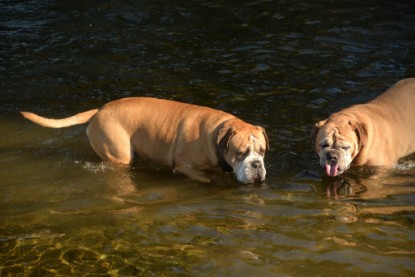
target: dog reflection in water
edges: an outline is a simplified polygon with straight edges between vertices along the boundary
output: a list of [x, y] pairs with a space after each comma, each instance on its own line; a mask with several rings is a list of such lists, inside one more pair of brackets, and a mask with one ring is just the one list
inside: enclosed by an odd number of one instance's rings
[[[353, 178], [349, 177], [323, 178], [323, 188], [328, 199], [332, 199], [336, 200], [343, 199], [347, 201], [339, 201], [331, 202], [333, 211], [336, 221], [344, 223], [350, 223], [360, 221], [371, 223], [378, 223], [381, 219], [370, 215], [387, 215], [405, 212], [415, 212], [415, 205], [397, 205], [391, 206], [386, 204], [373, 206], [367, 205], [361, 206], [346, 199], [383, 199], [391, 196], [413, 194], [415, 193], [415, 177], [390, 176], [382, 178]], [[396, 222], [391, 222], [391, 224], [396, 224]]]
[[347, 177], [327, 178], [323, 178], [323, 186], [327, 197], [334, 199], [346, 198], [369, 199], [383, 199], [390, 196], [399, 195], [403, 195], [415, 193], [415, 177], [399, 176], [390, 176], [381, 178], [373, 177], [363, 178]]

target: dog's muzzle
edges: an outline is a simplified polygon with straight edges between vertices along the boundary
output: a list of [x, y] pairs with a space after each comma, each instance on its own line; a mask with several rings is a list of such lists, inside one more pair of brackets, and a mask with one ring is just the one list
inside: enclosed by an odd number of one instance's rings
[[234, 171], [238, 180], [239, 181], [246, 184], [251, 183], [259, 183], [264, 181], [265, 180], [266, 172], [263, 160], [257, 158], [253, 159], [247, 158], [246, 159], [240, 162], [235, 166]]
[[320, 158], [320, 162], [321, 166], [325, 169], [327, 175], [332, 177], [337, 176], [341, 174], [350, 167], [351, 157], [345, 153], [340, 150], [336, 150], [334, 149], [326, 151], [322, 152]]

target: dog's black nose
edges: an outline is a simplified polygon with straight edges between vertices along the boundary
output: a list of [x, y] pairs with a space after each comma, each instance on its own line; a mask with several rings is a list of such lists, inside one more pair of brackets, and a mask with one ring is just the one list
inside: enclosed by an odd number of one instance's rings
[[252, 162], [251, 166], [256, 169], [261, 168], [262, 168], [262, 163], [259, 161], [256, 161]]
[[333, 162], [337, 162], [338, 156], [337, 154], [329, 153], [326, 154], [326, 159], [331, 161]]

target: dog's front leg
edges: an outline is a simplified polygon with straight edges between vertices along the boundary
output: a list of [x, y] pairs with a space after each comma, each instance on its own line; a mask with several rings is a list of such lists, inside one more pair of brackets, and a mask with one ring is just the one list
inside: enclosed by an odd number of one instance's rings
[[209, 183], [212, 181], [208, 178], [207, 178], [205, 174], [200, 170], [193, 167], [192, 165], [188, 164], [181, 164], [183, 165], [179, 165], [174, 168], [173, 172], [179, 172], [185, 175], [191, 179], [197, 181], [205, 183]]

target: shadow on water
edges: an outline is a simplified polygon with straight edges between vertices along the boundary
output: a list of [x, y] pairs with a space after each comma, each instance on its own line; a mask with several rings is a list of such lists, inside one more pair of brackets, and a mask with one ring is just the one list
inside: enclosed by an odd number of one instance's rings
[[[312, 146], [307, 143], [313, 124], [331, 113], [352, 104], [364, 102], [378, 95], [398, 80], [411, 76], [415, 72], [414, 55], [415, 6], [409, 1], [203, 1], [41, 1], [1, 1], [0, 4], [0, 183], [0, 276], [152, 276], [219, 276], [388, 275], [412, 276], [415, 272], [415, 187], [414, 156], [407, 158], [392, 172], [379, 174], [374, 168], [356, 168], [337, 178], [324, 178]], [[208, 106], [231, 113], [246, 121], [266, 128], [272, 146], [266, 156], [267, 180], [265, 184], [254, 186], [237, 184], [231, 175], [217, 175], [213, 185], [198, 184], [168, 169], [138, 162], [129, 171], [101, 162], [89, 146], [84, 126], [55, 130], [42, 128], [23, 120], [17, 111], [27, 110], [58, 118], [101, 106], [111, 100], [130, 96], [152, 96]]]

